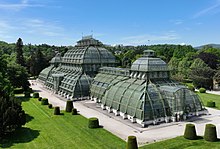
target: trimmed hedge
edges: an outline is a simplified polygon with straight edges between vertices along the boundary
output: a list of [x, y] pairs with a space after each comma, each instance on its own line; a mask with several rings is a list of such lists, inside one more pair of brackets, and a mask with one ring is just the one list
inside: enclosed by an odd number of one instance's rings
[[55, 107], [54, 110], [54, 115], [60, 115], [60, 107]]
[[64, 111], [68, 112], [72, 112], [73, 106], [73, 101], [69, 100], [67, 100], [66, 105], [66, 110]]
[[207, 101], [207, 105], [205, 106], [210, 107], [215, 107], [216, 105], [214, 101]]
[[78, 109], [74, 108], [72, 110], [72, 115], [77, 115], [77, 110]]
[[204, 88], [200, 88], [199, 91], [201, 93], [206, 93], [206, 89]]
[[90, 118], [89, 117], [88, 127], [91, 128], [99, 128], [99, 122], [98, 118], [94, 117]]
[[25, 91], [24, 94], [24, 96], [28, 98], [31, 97], [30, 94], [30, 92], [29, 91]]
[[48, 105], [49, 103], [47, 98], [43, 98], [41, 101], [41, 105]]
[[48, 108], [52, 109], [53, 105], [52, 107], [52, 104], [48, 104]]
[[206, 124], [205, 128], [204, 139], [207, 141], [214, 142], [218, 140], [217, 137], [216, 126], [212, 124]]
[[39, 98], [39, 93], [38, 92], [34, 92], [33, 94], [33, 98]]
[[138, 149], [137, 140], [135, 136], [128, 136], [128, 141], [127, 142], [126, 149]]
[[191, 140], [196, 140], [197, 138], [197, 136], [195, 126], [194, 124], [186, 124], [185, 128], [184, 137], [185, 138]]
[[39, 96], [38, 101], [41, 101], [42, 99], [42, 97], [40, 97]]

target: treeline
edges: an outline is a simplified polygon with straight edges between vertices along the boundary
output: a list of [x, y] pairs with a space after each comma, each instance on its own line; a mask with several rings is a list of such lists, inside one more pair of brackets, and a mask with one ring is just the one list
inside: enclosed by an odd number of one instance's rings
[[151, 46], [144, 45], [135, 47], [133, 46], [124, 46], [126, 47], [121, 46], [113, 47], [114, 48], [106, 47], [110, 50], [115, 54], [119, 62], [121, 67], [130, 67], [132, 63], [138, 58], [142, 56], [144, 50], [150, 49], [155, 51], [158, 57], [162, 58], [166, 62], [167, 62], [171, 71], [171, 75], [172, 79], [183, 82], [192, 82], [196, 88], [204, 87], [207, 89], [212, 89], [213, 85], [213, 78], [220, 81], [220, 73], [219, 69], [220, 59], [220, 49], [211, 47], [212, 46], [206, 46], [199, 50], [195, 49], [189, 45], [169, 45], [166, 44], [162, 45], [149, 45]]
[[[219, 69], [220, 57], [220, 50], [211, 46], [206, 46], [198, 50], [189, 45], [172, 45], [165, 44], [161, 45], [155, 45], [127, 46], [105, 47], [109, 50], [115, 55], [119, 63], [119, 67], [125, 68], [129, 68], [134, 61], [143, 55], [143, 51], [149, 49], [155, 51], [158, 57], [162, 58], [166, 62], [167, 62], [171, 71], [171, 77], [176, 80], [183, 82], [189, 81], [193, 81], [194, 86], [198, 88], [203, 87], [207, 89], [212, 89], [213, 83], [213, 78], [220, 81], [220, 73]], [[62, 46], [51, 46], [46, 44], [38, 45], [34, 45], [29, 44], [25, 45], [22, 45], [22, 49], [24, 60], [24, 66], [27, 70], [28, 73], [32, 76], [38, 76], [42, 70], [50, 65], [49, 62], [55, 55], [58, 51], [62, 56], [68, 49], [68, 47]], [[0, 42], [0, 49], [5, 56], [7, 60], [11, 62], [15, 61], [17, 55], [16, 50], [16, 43], [12, 44], [9, 44], [5, 42]]]
[[[58, 52], [62, 54], [63, 54], [67, 51], [67, 47], [63, 46], [53, 46], [45, 44], [37, 45], [28, 44], [26, 45], [22, 45], [22, 51], [24, 59], [24, 66], [27, 70], [30, 75], [33, 76], [38, 76], [41, 70], [49, 66], [49, 62], [55, 55]], [[5, 56], [9, 59], [13, 61], [15, 61], [17, 55], [16, 50], [16, 43], [9, 43], [11, 44], [1, 41], [0, 42], [0, 49]]]

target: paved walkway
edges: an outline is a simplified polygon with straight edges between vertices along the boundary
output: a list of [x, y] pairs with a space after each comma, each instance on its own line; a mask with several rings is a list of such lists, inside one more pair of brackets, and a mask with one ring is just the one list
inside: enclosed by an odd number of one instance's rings
[[[139, 145], [141, 145], [167, 139], [172, 138], [183, 135], [184, 131], [185, 124], [189, 122], [181, 122], [163, 123], [159, 125], [151, 126], [147, 128], [142, 128], [137, 124], [133, 124], [128, 120], [124, 120], [119, 116], [115, 116], [111, 113], [109, 113], [105, 110], [102, 110], [97, 104], [92, 101], [88, 100], [78, 101], [74, 102], [74, 107], [76, 107], [80, 114], [88, 118], [91, 117], [98, 117], [101, 125], [107, 130], [124, 140], [126, 140], [129, 135], [136, 135]], [[218, 137], [220, 138], [220, 110], [210, 109], [212, 108], [207, 108], [209, 112], [209, 115], [205, 115], [197, 118], [192, 122], [196, 124], [197, 134], [203, 136], [204, 132], [205, 124], [208, 123], [216, 124], [217, 128]], [[49, 102], [55, 106], [60, 106], [61, 109], [65, 109], [65, 105], [66, 101], [46, 89], [42, 87], [43, 86], [35, 81], [32, 81], [34, 85], [31, 86], [33, 90], [38, 91], [41, 97], [48, 98]]]

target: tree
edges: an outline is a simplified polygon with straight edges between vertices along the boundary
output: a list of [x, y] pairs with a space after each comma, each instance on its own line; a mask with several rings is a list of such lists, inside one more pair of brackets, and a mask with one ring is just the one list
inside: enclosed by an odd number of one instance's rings
[[16, 54], [17, 52], [16, 58], [16, 62], [22, 66], [25, 66], [25, 63], [23, 55], [23, 49], [22, 51], [23, 46], [23, 42], [21, 38], [20, 37], [17, 41], [16, 46]]
[[213, 84], [213, 79], [212, 79], [214, 75], [215, 71], [209, 67], [200, 59], [197, 58], [193, 63], [190, 68], [191, 68], [190, 75], [189, 73], [189, 77], [193, 82], [194, 86], [197, 88], [203, 87], [207, 89], [208, 89], [212, 88]]
[[0, 139], [9, 133], [10, 133], [14, 131], [18, 128], [19, 128], [26, 123], [25, 114], [25, 113], [22, 109], [21, 104], [12, 97], [10, 97], [6, 95], [5, 97], [1, 96], [0, 97]]
[[8, 72], [7, 71], [7, 62], [5, 56], [6, 55], [2, 55], [2, 51], [0, 50], [0, 94], [0, 139], [3, 137], [7, 134], [12, 132], [18, 128], [25, 124], [26, 120], [25, 119], [25, 113], [22, 109], [21, 104], [13, 98], [12, 93], [13, 89], [9, 80], [7, 76]]
[[28, 74], [26, 68], [20, 65], [21, 64], [16, 64], [16, 63], [12, 61], [13, 62], [8, 63], [7, 68], [7, 73], [10, 83], [11, 81], [12, 86], [17, 87], [22, 87], [24, 91], [27, 91], [30, 85], [30, 83], [28, 81]]
[[46, 59], [45, 58], [43, 54], [40, 49], [36, 49], [38, 50], [35, 50], [31, 52], [31, 56], [29, 61], [30, 69], [30, 73], [34, 76], [40, 75], [39, 74], [47, 65]]
[[213, 69], [217, 69], [217, 68], [219, 64], [219, 57], [214, 54], [210, 53], [202, 52], [200, 54], [199, 52], [198, 58], [199, 58], [205, 62], [209, 67]]

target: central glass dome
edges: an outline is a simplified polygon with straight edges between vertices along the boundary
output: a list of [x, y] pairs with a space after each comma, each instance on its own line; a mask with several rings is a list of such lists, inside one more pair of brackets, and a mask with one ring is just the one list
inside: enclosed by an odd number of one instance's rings
[[147, 72], [152, 71], [166, 71], [168, 70], [168, 66], [167, 65], [162, 59], [158, 58], [155, 57], [155, 52], [152, 50], [145, 50], [144, 53], [143, 57], [142, 57], [138, 59], [133, 63], [131, 67], [131, 71]]

